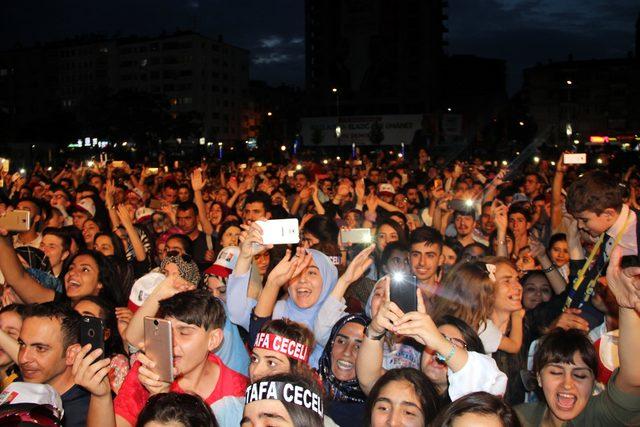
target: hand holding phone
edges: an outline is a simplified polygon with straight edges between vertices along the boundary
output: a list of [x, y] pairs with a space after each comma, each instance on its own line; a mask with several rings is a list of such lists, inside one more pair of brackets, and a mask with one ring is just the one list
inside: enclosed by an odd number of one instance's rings
[[98, 349], [102, 349], [102, 354], [95, 360], [100, 360], [105, 357], [104, 328], [104, 324], [102, 319], [90, 316], [84, 316], [81, 318], [80, 333], [80, 344], [83, 348], [87, 344], [91, 344], [91, 351]]
[[170, 321], [155, 318], [145, 317], [144, 322], [145, 347], [144, 351], [147, 358], [154, 362], [156, 366], [151, 370], [158, 375], [160, 380], [171, 384], [174, 380], [172, 327]]
[[587, 156], [586, 153], [564, 153], [563, 156], [563, 162], [565, 165], [580, 164], [586, 164], [587, 160]]
[[31, 225], [30, 216], [30, 211], [26, 210], [13, 210], [0, 217], [0, 229], [4, 229], [8, 231], [14, 231], [21, 232], [28, 231]]
[[299, 237], [299, 226], [298, 219], [294, 218], [287, 219], [283, 219], [263, 221], [256, 221], [256, 224], [259, 225], [262, 231], [263, 245], [280, 244], [298, 244], [300, 240]]
[[410, 312], [417, 311], [417, 278], [415, 276], [401, 272], [396, 272], [391, 274], [390, 285], [389, 289], [390, 293], [390, 301], [395, 303], [405, 314]]
[[368, 244], [372, 242], [371, 230], [368, 228], [357, 228], [353, 229], [340, 229], [340, 238], [342, 243], [345, 244], [351, 243], [352, 244]]

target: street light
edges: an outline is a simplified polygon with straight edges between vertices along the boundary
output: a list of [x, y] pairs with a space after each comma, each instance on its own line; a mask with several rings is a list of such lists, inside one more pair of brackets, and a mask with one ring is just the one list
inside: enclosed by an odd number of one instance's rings
[[280, 148], [282, 152], [283, 150], [283, 152], [287, 150], [285, 149], [287, 149], [285, 145], [282, 145]]
[[336, 122], [335, 133], [336, 137], [338, 140], [338, 144], [340, 144], [341, 131], [340, 122], [339, 100], [339, 92], [338, 88], [334, 87], [333, 89], [332, 87], [332, 91], [336, 96]]

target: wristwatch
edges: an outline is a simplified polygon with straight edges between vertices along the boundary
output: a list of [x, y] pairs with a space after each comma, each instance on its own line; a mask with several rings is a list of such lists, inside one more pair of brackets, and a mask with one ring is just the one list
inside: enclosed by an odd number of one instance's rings
[[368, 339], [376, 341], [382, 340], [381, 339], [385, 336], [386, 332], [386, 331], [378, 335], [372, 335], [372, 329], [371, 331], [368, 325], [365, 329], [365, 335]]

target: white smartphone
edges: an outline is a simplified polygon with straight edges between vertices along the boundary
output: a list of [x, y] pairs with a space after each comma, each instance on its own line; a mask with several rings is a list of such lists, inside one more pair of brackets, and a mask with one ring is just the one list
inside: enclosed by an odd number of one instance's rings
[[351, 230], [343, 229], [340, 232], [340, 236], [342, 243], [362, 244], [363, 243], [367, 244], [372, 242], [371, 230], [368, 228], [356, 228]]
[[586, 164], [587, 162], [587, 157], [586, 153], [566, 153], [564, 154], [563, 155], [563, 163], [568, 165], [571, 164]]
[[283, 219], [263, 221], [255, 221], [262, 229], [263, 244], [295, 244], [299, 243], [299, 226], [298, 219], [292, 218], [288, 219]]

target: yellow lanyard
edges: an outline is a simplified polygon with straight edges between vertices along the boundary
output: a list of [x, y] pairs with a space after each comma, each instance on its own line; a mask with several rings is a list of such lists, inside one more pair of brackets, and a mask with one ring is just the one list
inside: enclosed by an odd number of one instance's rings
[[[565, 309], [570, 307], [576, 294], [582, 283], [585, 275], [598, 252], [604, 240], [606, 233], [603, 233], [595, 244], [590, 254], [585, 263], [578, 273], [577, 277], [573, 284], [572, 288], [567, 297], [564, 308]], [[585, 291], [584, 298], [580, 305], [581, 306], [589, 299], [602, 272], [598, 271], [593, 279], [589, 283]], [[618, 245], [629, 223], [631, 216], [631, 211], [629, 211], [622, 228], [616, 235], [611, 251]]]

